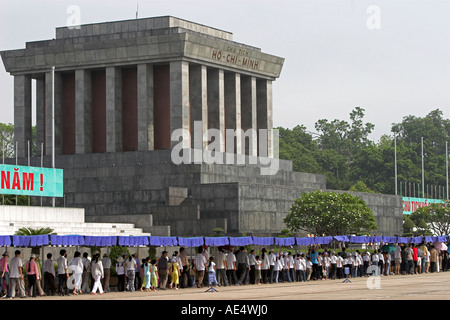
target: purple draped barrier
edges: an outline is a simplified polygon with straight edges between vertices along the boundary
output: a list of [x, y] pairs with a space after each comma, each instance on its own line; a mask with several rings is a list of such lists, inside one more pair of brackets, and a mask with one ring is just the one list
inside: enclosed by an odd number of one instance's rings
[[[331, 236], [327, 237], [314, 237], [315, 241], [315, 244], [321, 244], [319, 245], [327, 244], [331, 243], [333, 241], [333, 237]], [[346, 241], [344, 240], [337, 240], [340, 241]], [[347, 240], [348, 242], [348, 237]]]
[[117, 237], [115, 236], [85, 236], [85, 241], [84, 245], [87, 246], [95, 246], [100, 247], [109, 246], [113, 246], [117, 244]]
[[438, 241], [441, 242], [447, 242], [448, 238], [447, 236], [438, 236]]
[[0, 236], [0, 247], [5, 246], [11, 246], [11, 236], [7, 235], [3, 236]]
[[308, 246], [314, 244], [314, 237], [305, 237], [303, 238], [296, 238], [296, 244], [300, 246]]
[[383, 237], [381, 236], [372, 236], [371, 239], [371, 243], [381, 243], [383, 241]]
[[252, 237], [253, 241], [253, 244], [256, 245], [266, 246], [270, 246], [274, 244], [274, 238], [272, 237]]
[[151, 246], [176, 246], [178, 245], [178, 241], [177, 237], [166, 237], [150, 236], [149, 238], [149, 242]]
[[370, 243], [371, 241], [371, 237], [367, 236], [350, 236], [349, 241], [352, 243], [360, 243], [358, 244], [365, 243]]
[[62, 236], [54, 235], [50, 235], [50, 239], [51, 245], [66, 246], [80, 246], [84, 245], [84, 236], [78, 235], [70, 235]]
[[410, 239], [411, 238], [405, 237], [398, 237], [397, 242], [400, 243], [409, 243]]
[[119, 236], [118, 243], [121, 246], [126, 246], [130, 247], [139, 246], [147, 246], [149, 245], [149, 241], [148, 236]]
[[204, 240], [204, 244], [208, 246], [224, 246], [229, 244], [229, 241], [228, 237], [205, 237]]
[[429, 242], [433, 243], [437, 241], [438, 237], [432, 236], [426, 236], [425, 238], [425, 242]]
[[395, 236], [383, 236], [382, 239], [383, 242], [388, 243], [396, 243], [397, 241], [397, 237]]
[[253, 244], [253, 241], [251, 236], [246, 236], [248, 237], [229, 237], [229, 244], [233, 246], [244, 246]]
[[178, 237], [178, 243], [180, 246], [187, 247], [195, 247], [202, 246], [204, 243], [203, 237], [184, 238]]
[[338, 241], [348, 242], [350, 241], [348, 236], [344, 235], [345, 236], [334, 236], [334, 239]]
[[37, 235], [35, 236], [13, 236], [13, 246], [18, 247], [35, 247], [39, 246], [48, 245], [49, 243], [49, 235]]
[[411, 237], [410, 239], [410, 243], [419, 244], [423, 242], [423, 237]]
[[275, 245], [278, 246], [290, 246], [295, 245], [295, 239], [294, 237], [291, 237], [287, 238], [275, 238]]

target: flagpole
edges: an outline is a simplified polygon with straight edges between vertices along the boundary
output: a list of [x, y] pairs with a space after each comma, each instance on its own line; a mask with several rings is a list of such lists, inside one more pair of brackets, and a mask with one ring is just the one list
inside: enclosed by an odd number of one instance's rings
[[424, 160], [423, 143], [423, 137], [421, 137], [421, 141], [422, 157], [422, 196], [424, 193]]
[[398, 189], [398, 184], [397, 167], [397, 149], [396, 136], [396, 132], [394, 132], [394, 149], [395, 153], [394, 157], [395, 163], [395, 195], [399, 194], [398, 193], [397, 191]]
[[448, 201], [449, 199], [449, 183], [448, 166], [448, 160], [449, 156], [448, 151], [448, 142], [446, 142], [446, 196]]
[[[55, 169], [55, 66], [52, 66], [52, 168]], [[52, 206], [55, 207], [55, 197], [53, 197], [52, 200]]]

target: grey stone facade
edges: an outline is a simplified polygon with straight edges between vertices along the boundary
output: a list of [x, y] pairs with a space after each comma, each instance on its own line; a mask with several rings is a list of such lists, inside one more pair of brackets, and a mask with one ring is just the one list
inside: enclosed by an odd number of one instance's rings
[[[225, 230], [228, 235], [239, 235], [243, 233], [262, 236], [276, 235], [285, 227], [283, 219], [289, 211], [293, 201], [303, 193], [318, 190], [327, 190], [325, 176], [292, 171], [292, 162], [280, 159], [280, 169], [277, 174], [270, 176], [262, 176], [259, 165], [182, 164], [177, 166], [171, 162], [171, 150], [155, 150], [155, 151], [91, 154], [61, 155], [56, 158], [57, 167], [64, 169], [64, 187], [65, 199], [57, 199], [57, 206], [85, 208], [86, 222], [105, 222], [132, 223], [153, 235], [202, 236], [210, 235], [214, 228], [219, 227]], [[401, 233], [403, 217], [401, 197], [390, 195], [363, 193], [353, 193], [364, 200], [372, 210], [379, 228], [375, 233], [379, 235], [393, 235]], [[40, 158], [34, 157], [31, 165], [40, 166]], [[45, 157], [44, 165], [50, 165], [51, 161], [50, 157]], [[46, 199], [43, 205], [50, 205], [50, 199]]]

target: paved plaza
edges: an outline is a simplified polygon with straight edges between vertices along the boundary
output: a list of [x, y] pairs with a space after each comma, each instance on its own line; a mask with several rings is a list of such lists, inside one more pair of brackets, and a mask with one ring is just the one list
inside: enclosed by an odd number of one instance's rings
[[32, 300], [166, 300], [297, 300], [450, 300], [450, 272], [443, 272], [439, 273], [404, 276], [386, 276], [379, 278], [360, 278], [350, 279], [351, 283], [345, 283], [341, 280], [310, 281], [306, 283], [288, 283], [223, 287], [217, 287], [218, 292], [205, 292], [207, 288], [182, 289], [178, 290], [168, 289], [164, 291], [124, 293], [113, 292], [98, 296], [83, 295], [64, 297], [41, 297]]

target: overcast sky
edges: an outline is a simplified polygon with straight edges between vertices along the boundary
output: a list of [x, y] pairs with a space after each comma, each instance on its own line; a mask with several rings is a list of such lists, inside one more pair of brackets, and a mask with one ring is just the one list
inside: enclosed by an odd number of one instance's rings
[[[121, 1], [80, 1], [50, 0], [44, 1], [0, 0], [0, 50], [24, 48], [26, 42], [55, 38], [55, 27], [66, 26], [71, 14], [66, 12], [70, 5], [79, 6], [81, 24], [131, 19], [135, 18], [137, 3], [139, 18], [170, 15], [231, 32], [235, 41], [261, 48], [263, 52], [286, 58], [280, 78], [273, 84], [274, 126], [293, 127], [300, 124], [315, 132], [314, 123], [320, 119], [336, 119], [349, 120], [349, 113], [358, 105], [366, 110], [366, 121], [376, 125], [370, 138], [376, 142], [382, 134], [390, 134], [391, 124], [401, 122], [404, 116], [411, 115], [422, 117], [437, 108], [442, 109], [445, 118], [450, 118], [450, 0], [290, 0], [230, 0], [221, 2], [209, 0]], [[0, 64], [0, 122], [13, 122], [13, 79]]]

